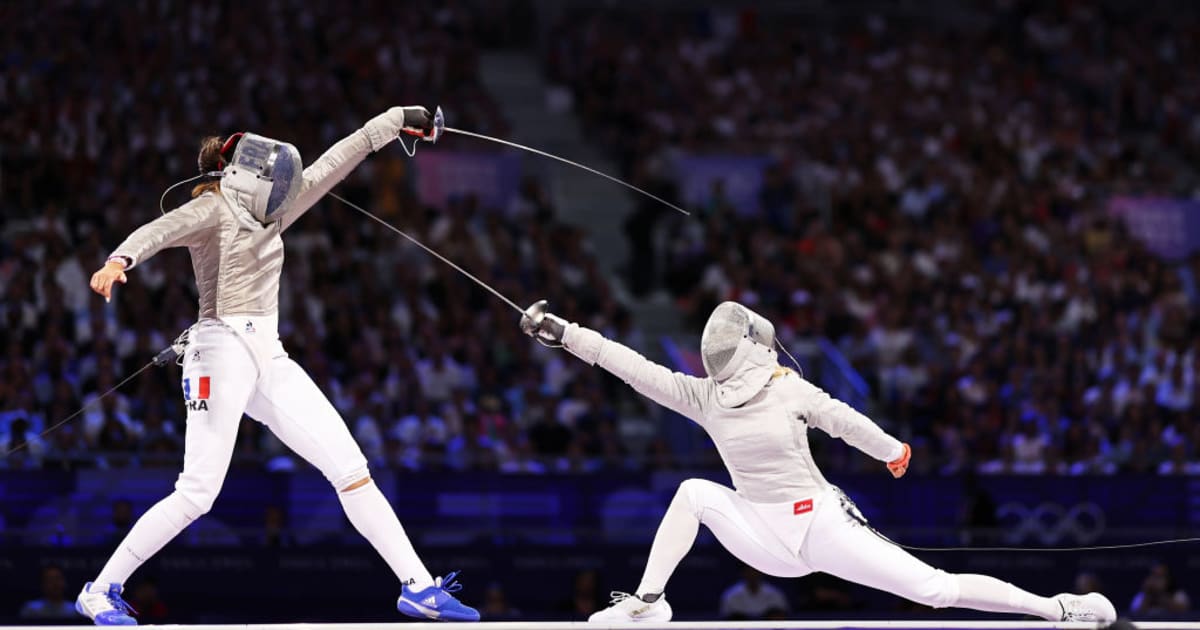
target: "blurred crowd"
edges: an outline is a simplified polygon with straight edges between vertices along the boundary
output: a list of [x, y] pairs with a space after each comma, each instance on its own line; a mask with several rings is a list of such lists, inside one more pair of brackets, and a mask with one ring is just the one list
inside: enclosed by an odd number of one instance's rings
[[[168, 185], [193, 174], [200, 137], [248, 129], [293, 141], [308, 160], [391, 105], [442, 103], [458, 125], [484, 133], [505, 135], [505, 121], [480, 80], [477, 45], [492, 36], [487, 11], [437, 3], [366, 3], [349, 12], [334, 3], [209, 4], [53, 2], [29, 12], [16, 4], [0, 6], [0, 32], [8, 50], [0, 61], [0, 206], [5, 217], [0, 235], [0, 438], [6, 467], [179, 465], [184, 430], [178, 367], [151, 368], [43, 440], [36, 435], [117, 385], [196, 320], [195, 283], [186, 249], [168, 250], [130, 272], [110, 304], [88, 290], [88, 277], [130, 231], [158, 216], [158, 197]], [[375, 466], [476, 468], [531, 472], [623, 464], [627, 447], [615, 438], [615, 384], [538, 346], [518, 331], [516, 314], [442, 264], [343, 207], [325, 200], [287, 232], [280, 329], [286, 348], [332, 399]], [[338, 190], [419, 238], [516, 299], [548, 298], [614, 336], [639, 344], [630, 317], [614, 301], [581, 233], [559, 222], [539, 181], [527, 180], [507, 207], [489, 209], [467, 195], [430, 208], [414, 198], [408, 158], [391, 146], [368, 159]], [[239, 435], [235, 464], [287, 468], [297, 463], [263, 427], [246, 419]], [[168, 209], [187, 200], [183, 187], [166, 200]]]
[[[587, 13], [568, 8], [543, 34], [546, 76], [569, 88], [588, 136], [618, 156], [629, 180], [671, 196], [678, 157], [698, 153], [771, 156], [752, 204], [735, 203], [719, 179], [687, 220], [646, 204], [631, 216], [633, 291], [667, 290], [695, 332], [718, 300], [739, 299], [771, 318], [789, 344], [829, 337], [872, 389], [872, 415], [915, 446], [914, 472], [1200, 473], [1200, 427], [1190, 413], [1200, 402], [1200, 344], [1192, 341], [1200, 289], [1200, 259], [1165, 263], [1107, 212], [1112, 195], [1193, 195], [1200, 144], [1197, 17], [1191, 9], [1120, 11], [1100, 3], [1002, 1], [964, 4], [943, 15], [842, 15], [837, 11], [765, 14], [753, 9]], [[461, 127], [503, 136], [507, 125], [480, 77], [480, 43], [505, 39], [496, 7], [433, 3], [365, 3], [351, 13], [331, 4], [276, 1], [249, 4], [50, 2], [35, 12], [0, 4], [0, 32], [10, 44], [0, 62], [0, 320], [0, 446], [24, 448], [2, 466], [177, 465], [183, 431], [177, 367], [152, 368], [43, 441], [35, 435], [130, 375], [195, 320], [195, 289], [186, 252], [170, 251], [133, 271], [110, 305], [87, 290], [88, 277], [128, 232], [157, 215], [156, 200], [167, 186], [190, 174], [199, 137], [247, 129], [292, 140], [309, 159], [388, 105], [439, 102]], [[601, 372], [523, 338], [509, 309], [428, 256], [333, 203], [323, 202], [288, 232], [280, 324], [285, 346], [333, 400], [375, 466], [533, 472], [674, 465], [677, 455], [651, 421], [658, 411]], [[527, 178], [506, 207], [487, 207], [468, 195], [428, 207], [413, 196], [409, 160], [393, 148], [372, 157], [339, 189], [519, 300], [549, 298], [557, 311], [644, 351], [650, 343], [618, 300], [584, 233], [559, 221], [544, 182]], [[288, 468], [297, 464], [261, 426], [245, 421], [234, 464]], [[826, 460], [838, 471], [876, 465], [866, 457]]]
[[[763, 312], [792, 344], [827, 336], [872, 388], [875, 416], [915, 445], [914, 470], [1084, 474], [1122, 471], [1199, 474], [1200, 425], [1193, 420], [1200, 401], [1200, 345], [1195, 339], [1200, 259], [1165, 263], [1108, 212], [1111, 196], [1193, 196], [1200, 193], [1194, 159], [1200, 146], [1197, 12], [1166, 3], [1003, 2], [951, 3], [944, 15], [863, 15], [858, 10], [769, 14], [745, 7], [710, 11], [569, 13], [559, 22], [543, 56], [548, 75], [569, 88], [592, 137], [621, 156], [627, 177], [670, 195], [681, 157], [693, 154], [770, 155], [751, 204], [732, 202], [730, 191], [744, 170], [714, 180], [707, 198], [694, 206], [699, 222], [645, 204], [630, 221], [635, 274], [658, 283], [629, 281], [643, 292], [666, 287], [696, 331], [717, 301], [738, 299]], [[862, 457], [845, 460], [848, 466], [875, 464]]]

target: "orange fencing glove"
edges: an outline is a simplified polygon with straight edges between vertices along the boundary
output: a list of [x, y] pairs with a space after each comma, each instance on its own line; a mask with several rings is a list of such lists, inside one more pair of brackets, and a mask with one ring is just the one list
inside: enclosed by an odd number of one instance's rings
[[896, 459], [888, 463], [887, 466], [894, 478], [900, 478], [906, 473], [911, 457], [911, 448], [907, 443], [903, 443], [903, 454]]

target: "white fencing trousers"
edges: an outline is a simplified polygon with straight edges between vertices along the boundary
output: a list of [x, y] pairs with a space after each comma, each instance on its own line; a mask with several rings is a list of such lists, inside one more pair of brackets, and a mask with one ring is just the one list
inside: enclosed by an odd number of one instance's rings
[[192, 331], [183, 364], [184, 396], [188, 411], [185, 462], [175, 489], [207, 512], [219, 491], [230, 462], [243, 412], [266, 426], [288, 447], [319, 470], [338, 490], [367, 476], [367, 461], [341, 416], [305, 371], [287, 355], [277, 335], [274, 317], [227, 317], [221, 322], [206, 320]]
[[[337, 491], [369, 477], [367, 461], [338, 412], [304, 370], [287, 355], [278, 338], [275, 316], [263, 317], [234, 317], [201, 321], [191, 330], [183, 361], [182, 392], [187, 412], [184, 464], [173, 493], [142, 516], [97, 578], [97, 583], [123, 583], [141, 563], [167, 543], [196, 518], [210, 510], [222, 486], [231, 461], [243, 412], [268, 427], [283, 443], [323, 473]], [[401, 580], [420, 584], [432, 581], [378, 488], [373, 483], [355, 490], [355, 497], [340, 497], [351, 521], [382, 554]]]
[[705, 480], [691, 479], [682, 483], [657, 533], [638, 594], [663, 592], [669, 577], [693, 543], [699, 524], [703, 523], [732, 555], [760, 572], [777, 577], [798, 577], [819, 571], [933, 607], [966, 606], [980, 610], [1029, 614], [1057, 621], [1062, 610], [1054, 600], [1033, 595], [1000, 580], [986, 576], [950, 574], [926, 564], [899, 547], [881, 538], [850, 516], [841, 505], [839, 493], [833, 489], [812, 497], [798, 497], [788, 503], [764, 504], [750, 502], [731, 489]]

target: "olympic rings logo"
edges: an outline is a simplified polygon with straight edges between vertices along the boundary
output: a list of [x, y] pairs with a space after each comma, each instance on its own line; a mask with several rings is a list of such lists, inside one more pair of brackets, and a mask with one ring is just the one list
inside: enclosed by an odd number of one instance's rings
[[1106, 527], [1105, 513], [1097, 504], [1090, 502], [1079, 503], [1067, 508], [1058, 503], [1044, 502], [1031, 509], [1021, 503], [1011, 502], [998, 507], [997, 516], [1006, 528], [1005, 538], [1012, 544], [1018, 544], [1027, 540], [1036, 540], [1047, 546], [1069, 543], [1084, 545], [1091, 544], [1101, 537]]

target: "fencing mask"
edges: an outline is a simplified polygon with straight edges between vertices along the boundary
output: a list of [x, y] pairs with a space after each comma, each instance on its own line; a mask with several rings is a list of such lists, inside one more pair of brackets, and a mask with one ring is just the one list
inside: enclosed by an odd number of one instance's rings
[[245, 209], [261, 223], [265, 224], [281, 218], [282, 211], [299, 193], [303, 180], [303, 166], [298, 150], [294, 145], [247, 132], [231, 136], [222, 152], [223, 157], [229, 147], [233, 153], [223, 171], [221, 190], [230, 202]]
[[706, 372], [717, 384], [718, 402], [725, 407], [735, 407], [749, 401], [770, 379], [778, 364], [774, 349], [775, 333], [773, 325], [763, 317], [736, 302], [723, 302], [714, 309], [705, 326], [701, 339], [701, 356]]

